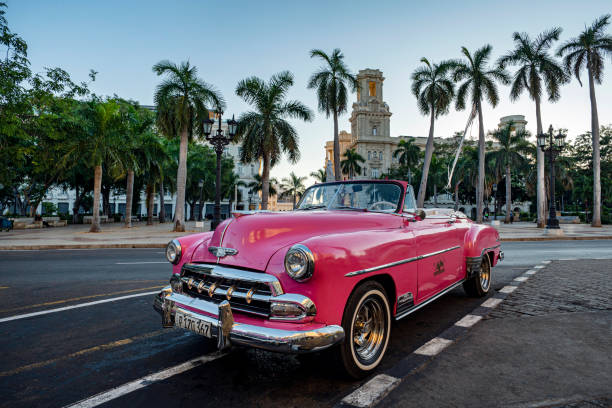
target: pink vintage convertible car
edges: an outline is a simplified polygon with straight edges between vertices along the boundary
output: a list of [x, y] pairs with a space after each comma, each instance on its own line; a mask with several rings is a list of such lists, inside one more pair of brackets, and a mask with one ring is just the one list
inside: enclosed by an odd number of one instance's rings
[[279, 213], [269, 212], [241, 212], [220, 224], [215, 231], [186, 236], [168, 243], [165, 255], [174, 266], [170, 284], [155, 297], [154, 307], [161, 314], [163, 327], [179, 327], [216, 340], [219, 350], [234, 344], [292, 353], [311, 352], [335, 346], [346, 370], [352, 377], [362, 377], [376, 368], [385, 354], [391, 330], [391, 320], [403, 318], [460, 285], [472, 296], [485, 296], [491, 288], [491, 267], [503, 258], [497, 231], [493, 228], [473, 223], [462, 213], [443, 209], [417, 210], [412, 187], [404, 182], [372, 180], [337, 182], [317, 184], [307, 189], [295, 211]]

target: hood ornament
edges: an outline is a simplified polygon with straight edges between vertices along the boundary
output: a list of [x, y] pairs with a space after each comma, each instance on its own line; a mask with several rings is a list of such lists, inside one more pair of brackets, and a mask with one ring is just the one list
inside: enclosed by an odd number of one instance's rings
[[232, 256], [237, 254], [238, 250], [233, 248], [229, 248], [210, 246], [208, 249], [210, 253], [214, 255], [215, 257], [222, 258], [228, 255]]

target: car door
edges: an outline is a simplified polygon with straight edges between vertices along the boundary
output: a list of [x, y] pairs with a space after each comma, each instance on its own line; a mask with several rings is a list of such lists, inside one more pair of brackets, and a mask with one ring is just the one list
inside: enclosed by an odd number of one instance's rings
[[418, 261], [417, 262], [418, 285], [417, 299], [415, 303], [419, 303], [433, 296], [462, 279], [462, 270], [463, 249], [458, 237], [458, 232], [455, 227], [454, 218], [447, 216], [430, 215], [424, 220], [418, 222], [414, 231], [417, 248]]

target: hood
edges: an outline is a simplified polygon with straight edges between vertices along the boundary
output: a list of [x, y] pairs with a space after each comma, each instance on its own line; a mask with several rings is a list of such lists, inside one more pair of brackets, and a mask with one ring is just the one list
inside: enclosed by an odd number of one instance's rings
[[[239, 253], [219, 259], [219, 264], [241, 267], [263, 271], [272, 255], [281, 248], [318, 236], [324, 235], [358, 231], [397, 228], [401, 227], [401, 218], [389, 214], [352, 211], [297, 211], [282, 213], [257, 213], [227, 220], [218, 226], [213, 235], [209, 245], [236, 249]], [[203, 262], [216, 262], [216, 258], [208, 252], [208, 246], [201, 245], [195, 252], [192, 260]]]

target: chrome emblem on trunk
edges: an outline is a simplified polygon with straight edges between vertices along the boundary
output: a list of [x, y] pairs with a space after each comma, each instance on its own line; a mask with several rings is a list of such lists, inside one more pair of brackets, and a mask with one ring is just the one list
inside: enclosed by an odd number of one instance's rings
[[238, 250], [233, 248], [216, 247], [212, 246], [208, 248], [208, 249], [210, 253], [219, 258], [222, 258], [228, 255], [233, 256], [231, 255], [236, 255], [238, 252]]

